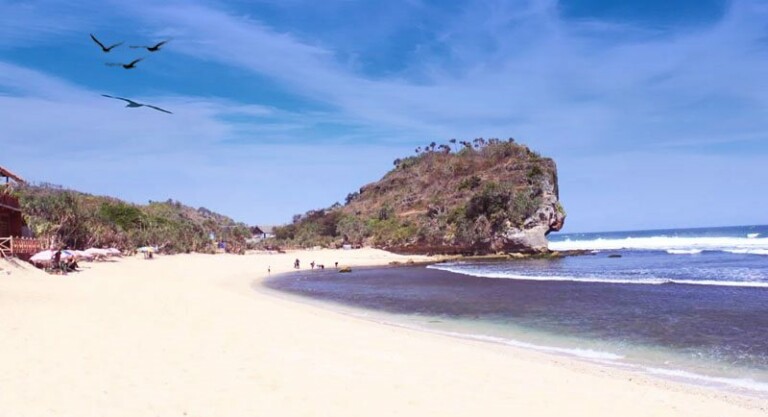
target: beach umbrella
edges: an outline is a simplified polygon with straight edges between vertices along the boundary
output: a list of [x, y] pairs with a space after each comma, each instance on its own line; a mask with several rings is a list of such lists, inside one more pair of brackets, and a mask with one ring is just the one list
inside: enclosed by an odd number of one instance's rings
[[[45, 250], [37, 253], [30, 257], [30, 261], [34, 263], [48, 263], [52, 262], [56, 251], [49, 250]], [[69, 251], [61, 251], [61, 260], [69, 259], [75, 255]]]
[[109, 256], [109, 252], [108, 251], [104, 249], [94, 248], [89, 248], [84, 251], [85, 252], [93, 257], [97, 259], [100, 259], [105, 258]]
[[75, 250], [77, 251], [74, 251], [78, 257], [79, 258], [87, 260], [93, 260], [94, 257], [95, 256], [87, 252], [79, 250]]
[[157, 249], [151, 246], [144, 246], [144, 247], [137, 248], [138, 252], [155, 252], [156, 250]]
[[52, 261], [53, 256], [53, 252], [49, 250], [45, 250], [37, 253], [30, 257], [30, 261], [34, 263], [41, 263], [48, 262]]

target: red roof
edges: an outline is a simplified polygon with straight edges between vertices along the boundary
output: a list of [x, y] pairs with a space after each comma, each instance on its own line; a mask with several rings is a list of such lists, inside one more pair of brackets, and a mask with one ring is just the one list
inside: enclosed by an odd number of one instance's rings
[[1, 166], [0, 167], [0, 176], [5, 177], [7, 177], [19, 183], [25, 183], [26, 181], [22, 178]]

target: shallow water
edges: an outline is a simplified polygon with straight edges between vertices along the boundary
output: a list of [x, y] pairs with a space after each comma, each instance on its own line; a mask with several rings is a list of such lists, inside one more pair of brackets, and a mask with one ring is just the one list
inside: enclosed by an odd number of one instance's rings
[[638, 249], [604, 250], [593, 255], [566, 258], [552, 261], [530, 260], [499, 262], [467, 262], [392, 268], [356, 269], [352, 274], [340, 274], [332, 270], [303, 272], [274, 278], [265, 283], [267, 287], [297, 295], [374, 312], [381, 319], [401, 324], [445, 333], [611, 362], [667, 376], [696, 379], [705, 383], [768, 392], [768, 257], [753, 254], [710, 250], [687, 254], [668, 253], [666, 247], [654, 250]]

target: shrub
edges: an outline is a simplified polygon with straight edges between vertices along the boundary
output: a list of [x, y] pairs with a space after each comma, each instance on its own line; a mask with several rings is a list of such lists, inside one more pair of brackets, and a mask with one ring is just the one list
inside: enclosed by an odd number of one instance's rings
[[478, 187], [482, 183], [481, 178], [475, 175], [471, 175], [473, 176], [465, 178], [458, 184], [458, 190], [473, 190]]
[[341, 215], [337, 224], [337, 232], [342, 236], [345, 241], [358, 244], [363, 242], [364, 239], [370, 235], [370, 231], [365, 222], [361, 220], [358, 216], [352, 215]]
[[350, 193], [346, 196], [345, 201], [345, 205], [347, 205], [354, 201], [355, 200], [360, 196], [360, 193], [356, 191], [351, 193]]
[[512, 191], [494, 182], [488, 182], [482, 191], [472, 196], [466, 205], [466, 216], [470, 219], [475, 220], [482, 216], [489, 220], [493, 226], [493, 230], [496, 230], [507, 216], [512, 196]]

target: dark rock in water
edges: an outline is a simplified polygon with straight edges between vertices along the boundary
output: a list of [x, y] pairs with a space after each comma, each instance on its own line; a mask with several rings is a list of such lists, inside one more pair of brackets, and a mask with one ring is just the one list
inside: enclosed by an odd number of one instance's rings
[[343, 267], [339, 269], [340, 274], [341, 273], [348, 273], [352, 272], [352, 271], [351, 267]]
[[558, 253], [562, 256], [578, 256], [591, 255], [595, 255], [597, 252], [593, 250], [577, 249], [575, 250], [569, 250], [559, 251]]
[[609, 257], [607, 258], [620, 258], [623, 256], [619, 254], [611, 254], [607, 256]]

